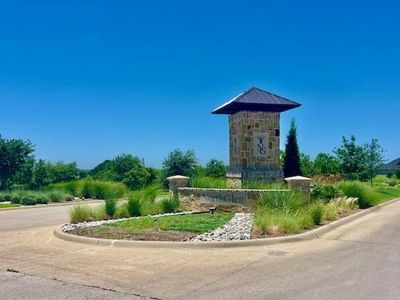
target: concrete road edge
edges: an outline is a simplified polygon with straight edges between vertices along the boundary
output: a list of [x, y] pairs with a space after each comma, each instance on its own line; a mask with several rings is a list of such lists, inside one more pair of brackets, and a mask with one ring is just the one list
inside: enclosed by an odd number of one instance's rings
[[99, 246], [130, 248], [155, 248], [196, 249], [232, 248], [237, 247], [265, 246], [283, 243], [289, 243], [317, 239], [323, 235], [337, 228], [353, 221], [359, 218], [376, 211], [395, 202], [400, 201], [400, 198], [398, 198], [358, 212], [349, 216], [300, 234], [290, 236], [240, 241], [212, 242], [169, 242], [147, 241], [111, 240], [85, 237], [69, 234], [62, 232], [61, 228], [56, 228], [53, 233], [58, 238], [65, 241], [85, 244]]

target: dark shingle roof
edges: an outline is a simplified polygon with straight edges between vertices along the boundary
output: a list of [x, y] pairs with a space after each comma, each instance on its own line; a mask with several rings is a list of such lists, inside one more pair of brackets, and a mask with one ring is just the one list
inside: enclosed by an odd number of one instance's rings
[[214, 114], [233, 114], [239, 111], [263, 111], [278, 112], [282, 112], [301, 106], [301, 104], [263, 90], [255, 87], [249, 89], [213, 111]]

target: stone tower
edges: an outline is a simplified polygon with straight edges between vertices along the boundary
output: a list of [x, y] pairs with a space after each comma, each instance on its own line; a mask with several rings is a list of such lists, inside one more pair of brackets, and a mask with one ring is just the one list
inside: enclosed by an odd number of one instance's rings
[[225, 114], [229, 115], [230, 164], [227, 175], [228, 178], [236, 178], [244, 180], [279, 181], [283, 179], [283, 173], [280, 167], [280, 113], [300, 106], [300, 104], [257, 88], [253, 87], [213, 111], [214, 114]]

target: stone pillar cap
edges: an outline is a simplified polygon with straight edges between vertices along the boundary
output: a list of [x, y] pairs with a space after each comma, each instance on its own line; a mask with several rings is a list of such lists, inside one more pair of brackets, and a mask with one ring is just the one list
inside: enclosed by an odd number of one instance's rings
[[184, 176], [180, 175], [177, 175], [173, 176], [167, 177], [167, 180], [180, 179], [189, 179], [191, 178]]
[[283, 180], [288, 181], [312, 181], [312, 179], [310, 178], [305, 177], [301, 176], [295, 176], [293, 177], [288, 177]]

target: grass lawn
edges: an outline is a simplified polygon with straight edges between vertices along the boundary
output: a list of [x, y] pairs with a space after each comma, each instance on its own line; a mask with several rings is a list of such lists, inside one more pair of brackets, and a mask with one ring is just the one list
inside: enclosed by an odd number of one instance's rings
[[166, 231], [170, 230], [177, 231], [185, 231], [197, 233], [199, 234], [211, 231], [225, 224], [233, 217], [233, 213], [217, 213], [215, 214], [203, 214], [187, 215], [164, 217], [159, 218], [145, 217], [137, 219], [120, 222], [108, 225], [103, 225], [106, 227], [117, 227], [126, 229], [132, 232], [136, 232], [150, 229], [154, 229]]
[[210, 214], [185, 215], [155, 218], [149, 217], [144, 217], [133, 220], [123, 221], [117, 223], [104, 225], [97, 227], [76, 229], [73, 234], [97, 238], [113, 239], [136, 240], [161, 241], [185, 241], [190, 239], [197, 235], [215, 230], [217, 228], [222, 226], [231, 220], [235, 214], [231, 213], [220, 213]]
[[0, 203], [0, 209], [4, 209], [11, 208], [19, 207], [20, 206], [19, 204], [5, 203]]
[[400, 188], [380, 186], [381, 187], [375, 187], [374, 190], [379, 196], [378, 204], [382, 203], [386, 201], [398, 198], [400, 198]]

